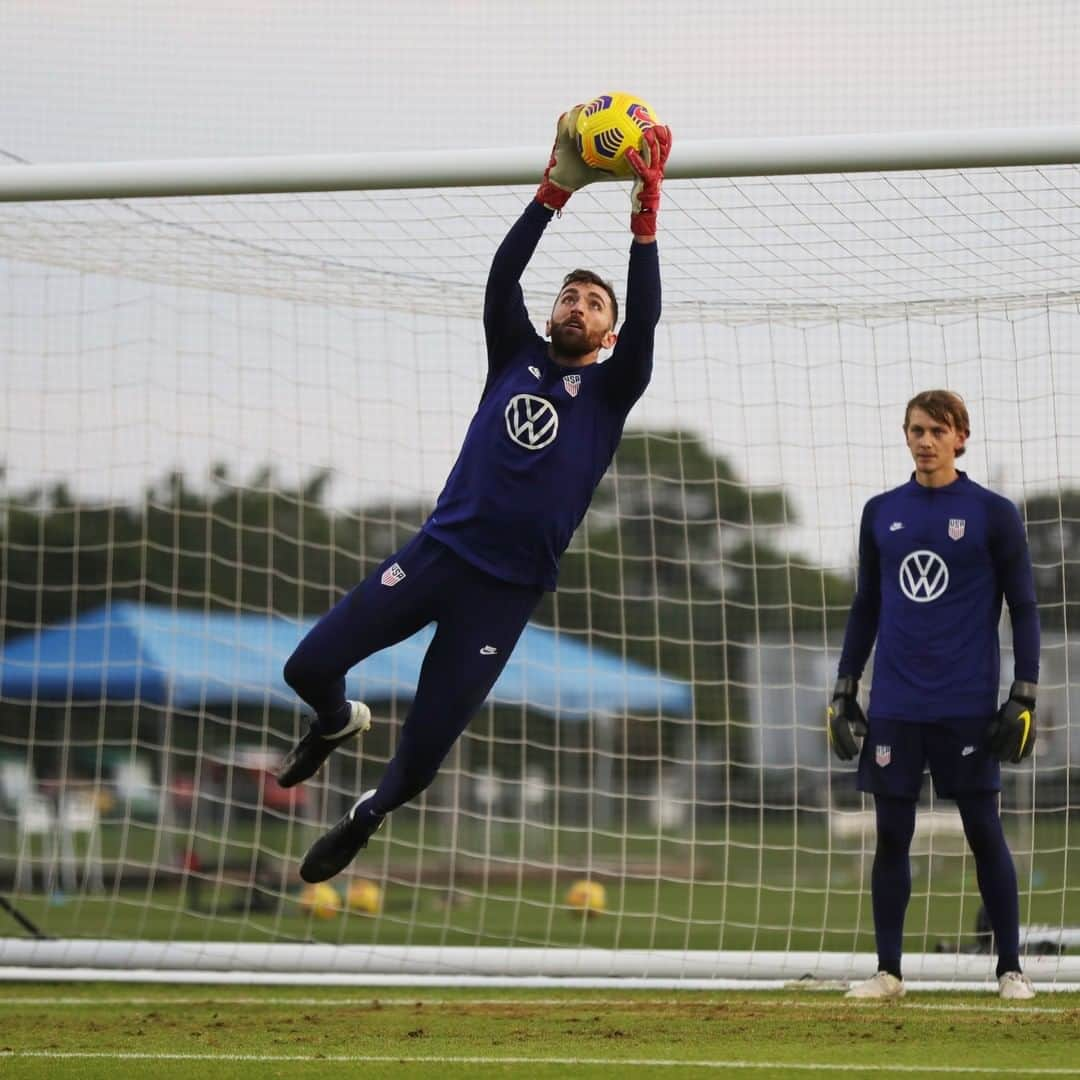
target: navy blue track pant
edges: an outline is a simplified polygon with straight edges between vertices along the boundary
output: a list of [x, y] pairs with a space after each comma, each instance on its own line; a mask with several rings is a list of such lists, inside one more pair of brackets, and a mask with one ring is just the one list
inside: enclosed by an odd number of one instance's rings
[[432, 782], [443, 760], [491, 690], [543, 594], [543, 588], [504, 582], [472, 566], [439, 542], [420, 532], [329, 611], [300, 643], [285, 665], [285, 680], [314, 711], [326, 730], [334, 730], [345, 711], [345, 676], [349, 669], [371, 654], [407, 638], [433, 621], [438, 625], [423, 662], [412, 705], [405, 720], [396, 752], [379, 783], [371, 810], [385, 814], [415, 797]]

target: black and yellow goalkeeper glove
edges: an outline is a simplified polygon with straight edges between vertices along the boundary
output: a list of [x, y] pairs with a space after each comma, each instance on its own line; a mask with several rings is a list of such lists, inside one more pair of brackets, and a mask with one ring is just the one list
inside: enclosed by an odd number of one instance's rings
[[559, 117], [556, 135], [549, 162], [535, 196], [536, 200], [553, 210], [561, 210], [573, 192], [597, 180], [603, 179], [607, 174], [586, 164], [582, 158], [578, 147], [576, 121], [583, 105], [577, 105]]
[[1000, 708], [988, 727], [987, 738], [988, 749], [999, 761], [1017, 764], [1032, 753], [1036, 737], [1036, 703], [1037, 685], [1033, 683], [1014, 681], [1010, 689], [1009, 698]]
[[842, 761], [849, 761], [859, 753], [859, 747], [856, 739], [867, 735], [868, 727], [864, 713], [857, 700], [858, 680], [850, 677], [837, 678], [830, 704], [827, 711], [827, 730], [829, 743], [835, 755]]

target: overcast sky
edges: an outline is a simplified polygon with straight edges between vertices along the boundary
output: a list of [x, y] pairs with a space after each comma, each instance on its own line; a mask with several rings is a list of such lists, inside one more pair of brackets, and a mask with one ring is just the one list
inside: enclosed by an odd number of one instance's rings
[[[534, 0], [410, 0], [333, 2], [108, 0], [0, 0], [0, 161], [54, 162], [461, 147], [548, 146], [557, 112], [608, 88], [639, 92], [683, 139], [1080, 124], [1080, 5], [1070, 0], [706, 0], [594, 3], [568, 8]], [[779, 365], [736, 384], [728, 353], [750, 330], [689, 359], [694, 337], [683, 327], [660, 340], [667, 368], [631, 423], [672, 424], [682, 418], [711, 437], [753, 482], [790, 485], [809, 529], [803, 548], [842, 564], [849, 556], [853, 517], [861, 497], [907, 470], [891, 413], [883, 416], [871, 402], [887, 386], [891, 410], [916, 382], [956, 377], [1009, 437], [967, 458], [980, 479], [1004, 478], [1020, 494], [1029, 468], [1036, 486], [1075, 472], [1073, 429], [1051, 428], [1020, 465], [1015, 331], [1007, 326], [983, 363], [978, 328], [954, 329], [953, 360], [938, 351], [947, 334], [934, 326], [920, 353], [908, 355], [910, 332], [896, 329], [862, 333], [853, 368], [829, 370], [832, 342], [811, 330], [797, 331], [791, 354], [804, 357], [793, 379]], [[127, 290], [90, 308], [102, 329], [85, 316], [78, 329], [50, 329], [49, 364], [39, 363], [38, 284], [14, 274], [0, 308], [9, 315], [7, 409], [0, 450], [14, 479], [26, 484], [42, 461], [50, 480], [69, 471], [90, 490], [102, 488], [103, 471], [95, 457], [112, 408], [126, 403], [107, 440], [117, 447], [110, 489], [137, 483], [138, 457], [118, 435], [141, 412], [158, 428], [138, 431], [144, 468], [158, 474], [171, 461], [183, 465], [207, 438], [198, 401], [173, 433], [167, 426], [190, 387], [174, 370], [194, 332], [189, 297], [179, 297], [152, 329], [122, 322]], [[373, 496], [387, 477], [407, 477], [408, 492], [434, 496], [450, 464], [477, 386], [476, 348], [451, 329], [453, 361], [473, 379], [418, 402], [380, 372], [356, 379], [330, 409], [379, 407], [376, 423], [388, 428], [377, 449], [356, 445], [357, 432], [327, 438], [325, 386], [313, 383], [263, 415], [261, 434], [241, 392], [217, 432], [244, 464], [265, 456], [267, 446], [309, 446], [302, 461], [344, 469], [361, 457], [369, 470], [348, 490]], [[1038, 375], [1023, 392], [1040, 401], [1068, 375], [1055, 366], [1080, 350], [1080, 334], [1070, 325], [1034, 345]], [[409, 470], [401, 465], [407, 425], [419, 407], [428, 424], [452, 396], [448, 433]], [[314, 355], [356, 358], [323, 326], [302, 343]], [[295, 342], [268, 363], [263, 377], [281, 392], [298, 354]], [[110, 365], [70, 357], [69, 337], [103, 350], [120, 334]], [[413, 375], [431, 362], [425, 330], [411, 329]], [[212, 350], [195, 353], [213, 393], [225, 383]], [[256, 318], [252, 339], [273, 352], [275, 312]], [[839, 426], [832, 417], [845, 373], [847, 393], [860, 395]], [[478, 287], [492, 242], [482, 237], [471, 276]], [[857, 369], [876, 348], [883, 373]], [[60, 396], [64, 382], [85, 392]], [[811, 491], [807, 469], [821, 482]]]
[[648, 99], [681, 138], [1068, 124], [1080, 121], [1076, 59], [1080, 52], [1080, 6], [1070, 0], [629, 0], [561, 6], [542, 0], [308, 0], [286, 3], [276, 0], [0, 0], [0, 148], [36, 162], [215, 155], [335, 152], [376, 148], [544, 145], [557, 110], [609, 87], [631, 89]]

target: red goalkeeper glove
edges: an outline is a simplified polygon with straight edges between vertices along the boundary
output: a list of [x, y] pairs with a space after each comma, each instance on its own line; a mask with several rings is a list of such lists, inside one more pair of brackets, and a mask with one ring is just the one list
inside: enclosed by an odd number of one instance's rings
[[549, 162], [535, 196], [536, 200], [549, 208], [557, 211], [561, 210], [573, 192], [590, 183], [604, 177], [604, 173], [589, 166], [581, 158], [577, 143], [576, 120], [583, 106], [577, 105], [559, 117], [556, 135]]
[[647, 129], [643, 134], [642, 152], [632, 149], [627, 150], [626, 157], [637, 176], [632, 192], [631, 230], [637, 238], [650, 239], [655, 237], [657, 216], [665, 167], [671, 147], [672, 136], [669, 127], [657, 125]]

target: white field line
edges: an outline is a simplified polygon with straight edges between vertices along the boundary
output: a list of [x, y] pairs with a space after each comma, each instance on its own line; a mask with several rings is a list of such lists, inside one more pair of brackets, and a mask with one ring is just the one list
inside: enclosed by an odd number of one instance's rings
[[[496, 998], [434, 998], [417, 995], [393, 997], [334, 998], [309, 996], [269, 997], [247, 996], [117, 997], [42, 997], [38, 996], [0, 997], [0, 1007], [52, 1008], [59, 1006], [115, 1007], [218, 1006], [355, 1008], [410, 1008], [421, 1004], [425, 1007], [501, 1006], [518, 1007], [532, 1005], [549, 1008], [652, 1006], [719, 1005], [730, 999], [702, 997], [692, 994], [668, 998], [643, 998], [620, 996], [605, 998], [554, 998], [501, 996]], [[1052, 1007], [1001, 1003], [924, 1003], [906, 1000], [888, 1003], [888, 1007], [910, 1011], [957, 1013], [1059, 1014], [1071, 1010], [1073, 1006]], [[815, 991], [815, 1001], [801, 997], [756, 1001], [749, 999], [755, 1007], [816, 1010], [835, 1009], [840, 999], [822, 1000]], [[847, 1008], [881, 1007], [879, 1002], [848, 1002]]]
[[[959, 1066], [880, 1064], [838, 1064], [834, 1062], [809, 1062], [694, 1059], [642, 1059], [620, 1058], [423, 1055], [305, 1055], [97, 1052], [0, 1051], [0, 1059], [97, 1060], [281, 1063], [286, 1062], [367, 1064], [378, 1063], [425, 1064], [465, 1064], [473, 1066], [534, 1065], [636, 1067], [806, 1071], [923, 1074], [1000, 1074], [1001, 1066]], [[1007, 1069], [1011, 1076], [1077, 1076], [1077, 1068], [1029, 1067], [1012, 1065]]]
[[[156, 984], [177, 992], [180, 987], [211, 986], [237, 988], [237, 992], [250, 992], [256, 987], [274, 987], [301, 993], [303, 988], [374, 993], [386, 989], [421, 993], [448, 989], [484, 992], [505, 989], [512, 993], [547, 990], [560, 991], [677, 993], [699, 991], [766, 991], [846, 989], [848, 979], [741, 978], [632, 976], [569, 976], [344, 974], [333, 971], [200, 971], [188, 969], [94, 968], [2, 965], [0, 969], [0, 983], [114, 984], [140, 988]], [[908, 991], [996, 992], [996, 980], [987, 973], [980, 980], [910, 978], [906, 983]], [[1080, 962], [1075, 957], [1066, 961], [1078, 968], [1066, 981], [1034, 965], [1028, 968], [1039, 990], [1080, 992]]]

